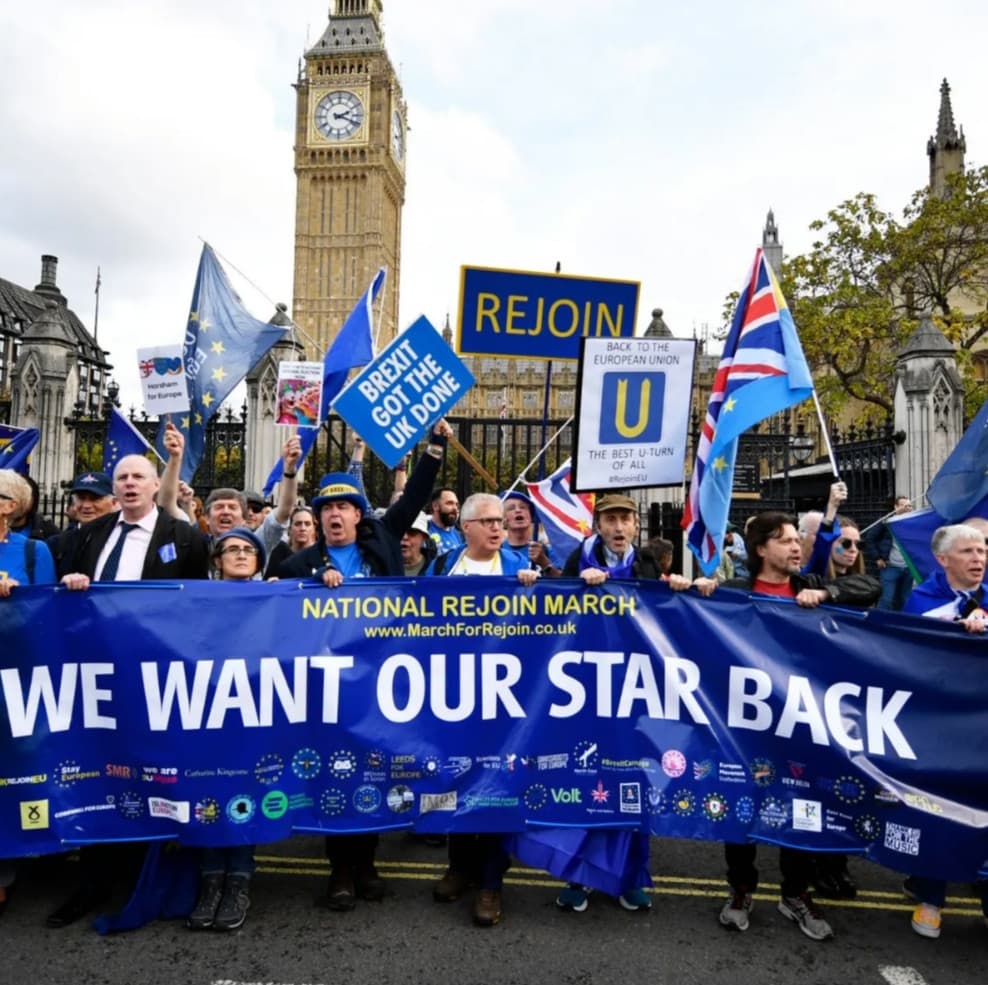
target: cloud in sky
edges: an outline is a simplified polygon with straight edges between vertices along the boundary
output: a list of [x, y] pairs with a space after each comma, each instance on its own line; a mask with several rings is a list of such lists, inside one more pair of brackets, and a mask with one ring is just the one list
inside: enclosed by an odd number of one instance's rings
[[[641, 280], [641, 328], [656, 305], [680, 336], [719, 320], [723, 297], [738, 284], [757, 245], [766, 211], [773, 207], [788, 254], [810, 247], [809, 223], [860, 190], [874, 191], [885, 208], [898, 210], [927, 177], [925, 141], [935, 127], [941, 77], [951, 81], [956, 120], [967, 127], [969, 163], [981, 164], [988, 128], [975, 113], [988, 73], [980, 48], [988, 23], [981, 4], [947, 0], [931, 27], [927, 6], [912, 2], [710, 3], [702, 13], [643, 0], [483, 0], [388, 0], [384, 34], [409, 104], [408, 181], [402, 244], [401, 323], [424, 311], [437, 325], [457, 308], [460, 263], [551, 270], [558, 259], [566, 272]], [[135, 4], [117, 0], [52, 0], [44, 5], [6, 5], [0, 16], [0, 125], [5, 139], [0, 181], [0, 276], [31, 287], [39, 278], [41, 253], [60, 256], [59, 283], [77, 312], [91, 326], [96, 266], [103, 267], [99, 339], [111, 353], [126, 405], [140, 398], [132, 351], [138, 346], [180, 341], [203, 236], [261, 289], [232, 274], [249, 308], [268, 318], [276, 301], [291, 302], [294, 222], [293, 89], [300, 54], [325, 28], [329, 0], [209, 0]]]

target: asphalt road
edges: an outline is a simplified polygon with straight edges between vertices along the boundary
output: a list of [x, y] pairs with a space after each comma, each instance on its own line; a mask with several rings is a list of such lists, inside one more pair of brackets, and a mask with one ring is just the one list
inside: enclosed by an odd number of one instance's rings
[[922, 940], [909, 929], [910, 904], [900, 895], [901, 876], [855, 859], [851, 864], [861, 888], [857, 901], [824, 904], [837, 937], [830, 942], [811, 942], [777, 911], [778, 875], [774, 848], [759, 849], [763, 881], [747, 933], [733, 933], [720, 928], [716, 915], [725, 896], [721, 847], [709, 843], [655, 839], [652, 852], [653, 908], [649, 913], [627, 913], [608, 897], [596, 895], [583, 914], [561, 912], [553, 903], [559, 883], [542, 872], [516, 866], [507, 878], [504, 920], [496, 928], [482, 929], [471, 925], [468, 901], [433, 904], [430, 885], [445, 870], [445, 849], [428, 847], [402, 834], [383, 837], [378, 864], [391, 893], [383, 903], [362, 903], [350, 914], [331, 913], [318, 905], [329, 875], [319, 838], [300, 838], [259, 848], [250, 915], [244, 927], [235, 933], [189, 932], [181, 921], [160, 921], [133, 932], [101, 938], [83, 922], [61, 930], [46, 930], [43, 917], [61, 901], [73, 877], [73, 863], [38, 860], [22, 864], [17, 886], [0, 924], [0, 983], [216, 985], [259, 983], [278, 985], [405, 985], [409, 983], [607, 985], [754, 983], [761, 985], [984, 985], [988, 980], [988, 934], [970, 886], [953, 886], [939, 941]]

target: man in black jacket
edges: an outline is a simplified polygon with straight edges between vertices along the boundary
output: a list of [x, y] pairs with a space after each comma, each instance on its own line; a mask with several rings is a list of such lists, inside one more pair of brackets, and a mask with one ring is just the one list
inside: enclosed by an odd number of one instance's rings
[[69, 590], [85, 590], [92, 581], [133, 581], [208, 577], [208, 552], [204, 538], [197, 528], [169, 516], [155, 506], [155, 496], [160, 485], [156, 471], [150, 461], [143, 456], [133, 455], [121, 459], [114, 470], [113, 492], [120, 506], [119, 512], [110, 513], [80, 527], [73, 554], [62, 582]]
[[[345, 580], [370, 577], [404, 576], [404, 566], [400, 546], [401, 538], [412, 526], [429, 497], [440, 467], [450, 426], [442, 419], [433, 429], [427, 448], [409, 477], [401, 497], [378, 519], [374, 517], [356, 479], [348, 473], [330, 473], [322, 478], [318, 495], [311, 501], [319, 537], [314, 545], [297, 552], [281, 564], [277, 573], [280, 578], [319, 578], [327, 588], [338, 588]], [[374, 862], [378, 838], [376, 833], [329, 836], [325, 843], [332, 870], [326, 903], [331, 910], [352, 910], [358, 897], [367, 900], [381, 900], [385, 894], [385, 883], [378, 875]]]
[[563, 577], [580, 577], [589, 585], [602, 584], [608, 577], [623, 578], [660, 579], [662, 572], [654, 556], [648, 548], [637, 550], [634, 545], [639, 531], [638, 507], [634, 500], [623, 494], [608, 493], [597, 498], [594, 510], [594, 533], [569, 555], [563, 570]]
[[[723, 587], [741, 589], [763, 595], [792, 599], [802, 607], [814, 608], [828, 602], [857, 607], [874, 605], [880, 594], [879, 582], [867, 575], [847, 575], [833, 582], [826, 582], [819, 575], [800, 574], [801, 560], [800, 539], [794, 518], [778, 511], [757, 514], [748, 522], [746, 533], [749, 577], [728, 580]], [[813, 852], [781, 847], [779, 861], [782, 878], [780, 912], [798, 924], [804, 934], [814, 940], [824, 940], [833, 937], [833, 931], [814, 902], [808, 890], [813, 871]], [[758, 871], [755, 865], [757, 849], [755, 843], [735, 844], [727, 843], [725, 849], [731, 895], [719, 914], [720, 923], [727, 928], [742, 931], [748, 927], [753, 894], [757, 887]], [[694, 583], [703, 595], [710, 595], [718, 583], [711, 579], [699, 579]]]
[[[198, 528], [173, 518], [157, 508], [155, 498], [159, 485], [157, 473], [150, 461], [143, 456], [131, 455], [119, 460], [113, 474], [113, 495], [120, 504], [120, 512], [111, 512], [81, 526], [75, 533], [72, 556], [67, 561], [61, 583], [70, 590], [83, 591], [94, 581], [129, 581], [175, 579], [205, 579], [208, 571], [208, 553], [204, 539]], [[100, 845], [84, 848], [80, 855], [80, 885], [73, 895], [47, 918], [48, 927], [61, 928], [76, 921], [109, 898], [114, 878], [128, 861], [136, 862], [143, 846], [121, 845]]]

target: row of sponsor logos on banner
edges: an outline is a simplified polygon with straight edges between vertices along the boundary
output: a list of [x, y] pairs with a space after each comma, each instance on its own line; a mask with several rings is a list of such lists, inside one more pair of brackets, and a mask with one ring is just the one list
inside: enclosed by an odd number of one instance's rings
[[[837, 833], [868, 844], [883, 835], [885, 847], [907, 855], [918, 855], [921, 829], [880, 820], [879, 810], [902, 803], [927, 811], [933, 803], [922, 794], [899, 796], [880, 786], [870, 789], [857, 776], [811, 777], [806, 764], [790, 761], [779, 765], [764, 757], [745, 764], [706, 758], [689, 762], [684, 752], [670, 748], [657, 760], [613, 760], [599, 755], [596, 742], [580, 742], [572, 751], [545, 755], [435, 756], [335, 749], [324, 754], [313, 748], [300, 748], [290, 755], [266, 753], [250, 769], [237, 767], [186, 768], [108, 763], [96, 769], [71, 761], [60, 761], [49, 774], [0, 778], [0, 788], [47, 786], [53, 796], [19, 800], [21, 830], [37, 831], [49, 828], [51, 822], [107, 811], [132, 822], [162, 819], [181, 825], [240, 826], [263, 819], [276, 822], [298, 812], [331, 830], [335, 819], [364, 818], [368, 830], [398, 818], [423, 821], [427, 816], [497, 810], [535, 817], [549, 807], [562, 824], [599, 823], [608, 816], [631, 822], [638, 818], [656, 834], [681, 832], [663, 823], [664, 818], [704, 820], [718, 824], [731, 818], [745, 826], [757, 820], [768, 829]], [[117, 788], [100, 802], [58, 807], [63, 790], [78, 793], [85, 783], [115, 781]], [[452, 784], [474, 771], [503, 774], [508, 783], [461, 790]], [[211, 783], [239, 788], [233, 795], [198, 794], [192, 799], [182, 799], [176, 794], [190, 786], [209, 788]], [[566, 781], [553, 783], [553, 772], [567, 772]], [[445, 779], [451, 788], [423, 790], [421, 784], [441, 788]]]

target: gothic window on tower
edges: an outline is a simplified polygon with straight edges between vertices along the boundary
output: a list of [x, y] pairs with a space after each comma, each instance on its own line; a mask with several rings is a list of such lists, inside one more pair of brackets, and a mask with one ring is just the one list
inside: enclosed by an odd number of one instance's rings
[[933, 387], [932, 400], [934, 415], [934, 425], [937, 430], [949, 432], [950, 404], [950, 389], [941, 375]]
[[524, 411], [535, 411], [538, 407], [538, 399], [539, 395], [537, 390], [527, 389], [523, 391], [522, 398], [522, 406]]

